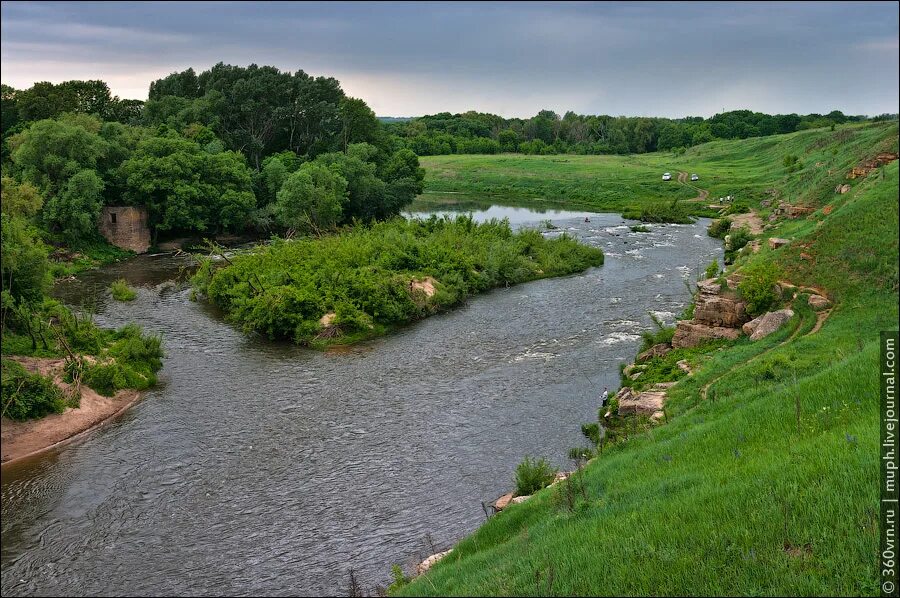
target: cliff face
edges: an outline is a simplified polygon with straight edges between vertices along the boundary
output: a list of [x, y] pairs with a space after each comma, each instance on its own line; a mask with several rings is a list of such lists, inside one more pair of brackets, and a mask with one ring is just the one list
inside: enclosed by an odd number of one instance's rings
[[737, 296], [736, 287], [740, 277], [732, 276], [727, 279], [724, 287], [715, 279], [708, 279], [698, 283], [699, 292], [695, 302], [694, 319], [677, 322], [676, 329], [672, 342], [674, 348], [694, 347], [707, 340], [724, 338], [734, 340], [740, 336], [742, 325], [751, 319], [746, 310], [746, 303]]

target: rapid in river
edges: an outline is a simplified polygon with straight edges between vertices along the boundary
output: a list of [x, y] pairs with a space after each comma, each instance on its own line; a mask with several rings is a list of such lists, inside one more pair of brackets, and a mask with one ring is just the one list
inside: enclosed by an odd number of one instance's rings
[[[415, 324], [389, 336], [339, 351], [318, 352], [243, 334], [207, 305], [190, 301], [190, 288], [181, 282], [192, 264], [189, 256], [142, 256], [57, 284], [56, 295], [71, 305], [91, 304], [100, 325], [119, 326], [131, 321], [163, 337], [167, 356], [159, 384], [120, 418], [89, 434], [85, 440], [2, 470], [2, 595], [209, 595], [345, 595], [351, 568], [364, 586], [387, 585], [394, 562], [412, 572], [415, 562], [460, 540], [486, 519], [481, 505], [514, 488], [514, 468], [526, 455], [546, 458], [561, 468], [569, 468], [567, 449], [584, 444], [579, 425], [596, 419], [602, 387], [618, 388], [619, 364], [632, 359], [640, 343], [639, 332], [652, 327], [649, 311], [670, 323], [689, 301], [688, 286], [713, 258], [722, 261], [722, 244], [706, 235], [707, 220], [691, 225], [650, 225], [650, 233], [633, 233], [619, 215], [493, 207], [473, 213], [477, 219], [508, 216], [513, 226], [539, 226], [548, 218], [557, 228], [544, 234], [568, 233], [605, 250], [606, 265], [570, 277], [542, 280], [473, 297], [462, 307]], [[119, 304], [108, 297], [109, 282], [123, 277], [139, 292], [137, 301]]]

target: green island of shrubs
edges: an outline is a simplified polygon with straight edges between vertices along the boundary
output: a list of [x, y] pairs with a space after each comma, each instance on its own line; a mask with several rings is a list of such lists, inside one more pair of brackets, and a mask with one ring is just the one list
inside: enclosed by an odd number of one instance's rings
[[300, 344], [320, 347], [333, 343], [348, 343], [383, 334], [394, 328], [459, 304], [471, 295], [495, 288], [550, 277], [569, 275], [604, 263], [602, 250], [585, 245], [564, 234], [548, 240], [537, 230], [513, 231], [506, 220], [477, 223], [469, 216], [433, 218], [408, 221], [399, 218], [367, 226], [359, 224], [345, 228], [338, 234], [317, 239], [275, 240], [270, 244], [231, 258], [221, 268], [211, 259], [204, 259], [192, 280], [195, 292], [224, 310], [230, 320], [245, 328], [275, 338], [289, 338]]

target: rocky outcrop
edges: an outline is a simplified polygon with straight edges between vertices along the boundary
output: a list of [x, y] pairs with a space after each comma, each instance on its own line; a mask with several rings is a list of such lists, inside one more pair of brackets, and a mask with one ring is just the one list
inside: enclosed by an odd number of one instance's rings
[[698, 283], [698, 295], [696, 300], [693, 318], [694, 322], [710, 326], [736, 328], [749, 319], [746, 313], [746, 304], [738, 298], [736, 293], [727, 284], [724, 290], [716, 279], [708, 279]]
[[676, 361], [676, 366], [681, 370], [686, 373], [690, 375], [692, 373], [692, 369], [686, 359], [683, 359], [677, 362]]
[[421, 575], [425, 573], [435, 564], [440, 560], [452, 552], [452, 549], [429, 556], [429, 557], [417, 565], [416, 570], [417, 575]]
[[716, 279], [708, 279], [698, 283], [698, 294], [695, 301], [694, 316], [691, 321], [678, 321], [672, 343], [673, 348], [694, 347], [708, 340], [721, 339], [736, 340], [740, 335], [740, 326], [750, 318], [746, 312], [746, 303], [740, 299], [736, 291], [740, 276], [732, 275], [722, 284]]
[[660, 357], [672, 350], [671, 346], [665, 343], [661, 343], [651, 347], [637, 356], [636, 361], [638, 363], [642, 362], [655, 357]]
[[739, 337], [741, 333], [740, 329], [715, 326], [711, 326], [693, 321], [679, 321], [676, 326], [676, 331], [672, 343], [673, 347], [678, 348], [685, 348], [694, 347], [699, 345], [706, 341], [720, 339], [735, 340]]
[[810, 214], [816, 209], [812, 207], [794, 205], [787, 202], [781, 201], [773, 211], [773, 213], [779, 216], [784, 216], [788, 218], [798, 218]]
[[791, 309], [785, 309], [772, 312], [768, 312], [749, 322], [743, 325], [743, 332], [748, 335], [751, 341], [759, 340], [771, 334], [779, 329], [793, 317], [794, 313]]
[[636, 392], [628, 387], [624, 387], [617, 393], [618, 405], [618, 414], [623, 415], [633, 414], [640, 415], [647, 415], [657, 419], [663, 416], [662, 410], [666, 399], [665, 387], [661, 385], [655, 385], [652, 389], [640, 392]]
[[871, 171], [891, 162], [898, 159], [899, 155], [897, 153], [883, 152], [878, 154], [875, 158], [862, 162], [858, 166], [853, 168], [847, 176], [850, 179], [867, 176]]
[[809, 306], [816, 311], [827, 309], [831, 306], [831, 302], [825, 297], [817, 294], [809, 295], [808, 302]]
[[768, 239], [769, 248], [775, 250], [787, 245], [791, 242], [786, 239], [773, 237]]

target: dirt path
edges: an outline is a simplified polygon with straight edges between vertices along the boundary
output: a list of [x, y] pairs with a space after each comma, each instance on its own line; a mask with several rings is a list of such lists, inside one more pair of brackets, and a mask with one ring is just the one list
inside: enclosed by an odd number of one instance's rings
[[[88, 387], [82, 386], [79, 408], [67, 408], [62, 414], [52, 414], [36, 420], [16, 421], [4, 417], [0, 426], [0, 440], [3, 444], [0, 459], [3, 465], [42, 453], [50, 449], [72, 442], [124, 412], [140, 398], [141, 394], [135, 390], [121, 390], [112, 397], [105, 397]], [[55, 383], [66, 393], [71, 388], [63, 379], [64, 359], [21, 357], [9, 357], [23, 365], [26, 370], [53, 377]]]
[[677, 181], [681, 184], [695, 190], [698, 194], [697, 196], [686, 201], [697, 202], [704, 202], [708, 199], [709, 191], [698, 187], [689, 182], [689, 176], [687, 172], [680, 172], [679, 170]]
[[[709, 382], [700, 389], [700, 396], [701, 400], [706, 400], [709, 388], [718, 381], [732, 372], [739, 367], [742, 367], [757, 360], [762, 357], [794, 340], [798, 336], [802, 326], [802, 321], [793, 333], [785, 340], [739, 364], [730, 368]], [[830, 309], [821, 311], [816, 314], [816, 323], [812, 329], [803, 336], [805, 337], [817, 333], [822, 327], [834, 308]]]
[[747, 213], [738, 214], [730, 216], [732, 223], [732, 229], [745, 228], [749, 229], [751, 234], [758, 235], [763, 232], [763, 221], [755, 211], [752, 210]]

